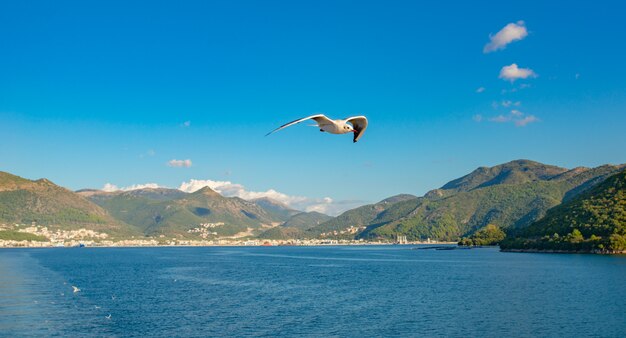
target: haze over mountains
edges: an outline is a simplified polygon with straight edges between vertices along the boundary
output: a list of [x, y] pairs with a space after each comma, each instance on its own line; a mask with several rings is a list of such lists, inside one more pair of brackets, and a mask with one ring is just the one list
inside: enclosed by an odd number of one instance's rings
[[570, 200], [596, 186], [610, 176], [624, 169], [624, 165], [606, 165], [595, 168], [583, 168], [567, 169], [526, 160], [519, 160], [492, 167], [482, 167], [420, 197], [405, 194], [391, 197], [374, 204], [362, 206], [333, 217], [318, 213], [294, 210], [279, 202], [264, 198], [249, 201], [236, 197], [225, 197], [207, 187], [189, 194], [176, 189], [153, 188], [111, 192], [89, 189], [73, 192], [55, 185], [45, 179], [33, 181], [6, 173], [0, 173], [0, 223], [11, 224], [15, 223], [28, 224], [32, 222], [55, 229], [85, 228], [105, 232], [119, 238], [130, 236], [167, 237], [206, 239], [257, 237], [271, 239], [306, 238], [393, 239], [403, 234], [410, 240], [456, 240], [491, 224], [507, 229], [521, 229], [542, 218], [550, 208]]

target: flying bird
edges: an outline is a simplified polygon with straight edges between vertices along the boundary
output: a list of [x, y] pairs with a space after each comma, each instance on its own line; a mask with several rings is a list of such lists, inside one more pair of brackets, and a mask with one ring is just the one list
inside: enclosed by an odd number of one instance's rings
[[74, 286], [72, 286], [74, 294], [75, 293], [82, 291], [78, 288], [79, 287]]
[[317, 124], [321, 132], [327, 132], [333, 134], [339, 134], [354, 133], [353, 142], [357, 142], [364, 132], [367, 127], [368, 122], [366, 116], [355, 116], [344, 119], [332, 120], [321, 113], [292, 121], [281, 126], [267, 134], [266, 136], [285, 128], [307, 120], [314, 120]]

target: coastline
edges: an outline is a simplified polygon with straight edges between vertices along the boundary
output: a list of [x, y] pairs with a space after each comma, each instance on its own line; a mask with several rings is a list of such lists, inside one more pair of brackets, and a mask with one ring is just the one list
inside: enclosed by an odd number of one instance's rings
[[535, 249], [530, 248], [528, 249], [500, 249], [501, 252], [524, 253], [534, 253], [557, 254], [587, 254], [610, 255], [622, 255], [626, 254], [626, 251], [616, 251], [618, 252], [603, 250], [575, 250], [577, 251], [569, 250], [563, 250], [549, 249], [545, 250]]
[[105, 243], [89, 243], [74, 241], [67, 243], [39, 242], [33, 241], [12, 241], [0, 240], [0, 249], [37, 248], [80, 248], [84, 247], [95, 248], [137, 248], [144, 247], [148, 248], [167, 247], [240, 247], [244, 246], [253, 247], [299, 246], [356, 246], [379, 245], [400, 245], [404, 246], [415, 245], [456, 245], [456, 242], [421, 241], [401, 243], [375, 241], [343, 240], [265, 240], [239, 241], [220, 241], [217, 243], [206, 241], [183, 241], [172, 243], [157, 243], [150, 241], [144, 241], [140, 242], [124, 240], [116, 242], [108, 241]]

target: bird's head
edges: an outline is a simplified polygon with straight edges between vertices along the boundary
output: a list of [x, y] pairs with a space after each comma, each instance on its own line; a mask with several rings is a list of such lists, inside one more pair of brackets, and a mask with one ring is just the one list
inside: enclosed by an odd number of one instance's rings
[[345, 125], [344, 123], [343, 129], [345, 133], [353, 132], [357, 132], [356, 131], [353, 127], [353, 126], [347, 123]]

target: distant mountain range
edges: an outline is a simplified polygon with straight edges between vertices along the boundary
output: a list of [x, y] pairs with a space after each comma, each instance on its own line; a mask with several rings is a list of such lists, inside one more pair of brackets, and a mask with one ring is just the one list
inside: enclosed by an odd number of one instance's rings
[[[318, 213], [309, 213], [295, 210], [277, 201], [266, 198], [262, 198], [248, 201], [237, 197], [225, 197], [207, 187], [192, 193], [187, 193], [174, 189], [144, 189], [128, 191], [108, 192], [84, 190], [78, 192], [106, 210], [114, 217], [141, 230], [147, 236], [173, 235], [189, 238], [193, 238], [202, 233], [209, 233], [205, 238], [236, 237], [252, 237], [263, 233], [270, 229], [279, 227], [289, 232], [291, 228], [303, 227], [302, 223], [318, 224], [317, 219], [327, 220], [332, 217]], [[189, 232], [199, 227], [204, 227], [207, 231]]]
[[625, 168], [624, 165], [606, 165], [595, 168], [583, 168], [567, 169], [526, 160], [518, 160], [492, 167], [482, 167], [420, 197], [405, 194], [391, 197], [374, 204], [362, 206], [333, 217], [318, 213], [294, 210], [279, 202], [266, 198], [248, 201], [237, 197], [225, 197], [207, 187], [192, 193], [160, 188], [110, 192], [88, 189], [72, 192], [44, 179], [32, 181], [0, 171], [0, 224], [29, 224], [33, 222], [55, 229], [71, 229], [84, 228], [104, 232], [120, 239], [127, 236], [172, 237], [194, 239], [209, 239], [229, 237], [256, 237], [269, 239], [314, 238], [378, 239], [393, 240], [399, 235], [405, 235], [410, 240], [457, 240], [491, 224], [510, 232], [527, 227], [543, 217], [549, 209], [575, 199]]

